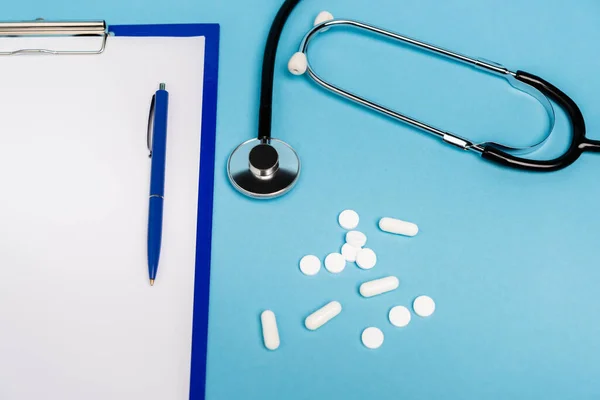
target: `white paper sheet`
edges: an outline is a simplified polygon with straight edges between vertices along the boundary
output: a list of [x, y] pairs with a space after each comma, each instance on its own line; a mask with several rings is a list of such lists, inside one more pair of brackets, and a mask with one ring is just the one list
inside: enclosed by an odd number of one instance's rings
[[[105, 54], [89, 56], [13, 56], [0, 59], [0, 400], [40, 399], [61, 400], [188, 399], [190, 363], [204, 51], [204, 38], [144, 38], [110, 37]], [[170, 93], [163, 242], [161, 261], [155, 286], [149, 287], [146, 256], [146, 242], [150, 165], [145, 141], [150, 101], [160, 82], [165, 82]], [[66, 39], [46, 39], [44, 45], [51, 47]], [[6, 39], [12, 46], [30, 39]]]

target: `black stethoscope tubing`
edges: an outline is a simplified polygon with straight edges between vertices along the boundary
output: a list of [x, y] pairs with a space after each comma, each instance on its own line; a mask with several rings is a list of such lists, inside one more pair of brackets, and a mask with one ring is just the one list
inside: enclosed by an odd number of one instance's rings
[[286, 0], [279, 10], [274, 20], [270, 29], [264, 51], [260, 93], [258, 134], [258, 139], [262, 141], [267, 141], [271, 138], [272, 124], [273, 89], [274, 81], [274, 77], [277, 49], [282, 32], [287, 21], [293, 10], [300, 0]]

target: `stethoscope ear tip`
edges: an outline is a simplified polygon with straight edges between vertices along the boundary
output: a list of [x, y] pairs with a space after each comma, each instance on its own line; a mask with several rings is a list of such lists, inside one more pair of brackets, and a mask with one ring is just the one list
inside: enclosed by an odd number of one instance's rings
[[232, 184], [238, 191], [247, 196], [259, 199], [270, 199], [278, 197], [290, 191], [296, 183], [300, 174], [300, 161], [296, 152], [286, 143], [277, 139], [271, 139], [267, 141], [252, 139], [243, 143], [234, 150], [229, 158], [227, 166], [228, 176]]
[[334, 17], [330, 12], [326, 11], [321, 11], [317, 16], [314, 21], [314, 25], [315, 27], [322, 24], [323, 23], [330, 21], [334, 19]]
[[308, 67], [307, 55], [302, 52], [296, 52], [290, 59], [288, 63], [288, 69], [291, 74], [298, 76], [303, 75], [307, 71]]
[[[288, 63], [288, 69], [292, 74], [297, 76], [302, 75], [307, 71], [308, 67], [308, 62], [307, 57], [305, 53], [300, 51], [293, 54]], [[317, 16], [314, 21], [314, 26], [316, 27], [330, 21], [334, 19], [333, 15], [327, 11], [321, 11]], [[329, 28], [323, 28], [319, 31], [324, 32]]]

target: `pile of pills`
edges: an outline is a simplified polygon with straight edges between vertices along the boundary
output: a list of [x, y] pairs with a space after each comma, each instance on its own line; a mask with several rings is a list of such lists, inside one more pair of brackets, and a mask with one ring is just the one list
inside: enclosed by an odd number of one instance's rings
[[[367, 236], [356, 229], [359, 223], [359, 216], [354, 210], [345, 210], [339, 214], [338, 219], [339, 225], [348, 231], [345, 236], [345, 242], [342, 246], [340, 252], [331, 253], [326, 256], [323, 263], [328, 273], [339, 274], [346, 268], [347, 263], [354, 263], [363, 270], [369, 270], [375, 267], [377, 260], [376, 254], [372, 249], [365, 247], [367, 242]], [[332, 301], [312, 313], [305, 319], [305, 327], [313, 332], [340, 314], [343, 306], [337, 301]], [[396, 290], [400, 284], [399, 279], [393, 275], [361, 283], [359, 290], [361, 297], [368, 298]], [[274, 350], [279, 347], [280, 340], [274, 313], [267, 309], [261, 315], [264, 342], [267, 349]], [[392, 218], [386, 217], [379, 220], [379, 227], [382, 231], [407, 236], [415, 236], [418, 232], [418, 226], [412, 223]], [[374, 327], [368, 327], [362, 331], [361, 340], [365, 348], [378, 349], [384, 342], [384, 335], [381, 329]], [[392, 307], [388, 314], [389, 321], [393, 326], [401, 328], [407, 326], [411, 320], [411, 312], [407, 307], [399, 305]], [[416, 315], [422, 317], [429, 317], [435, 312], [435, 303], [431, 297], [421, 295], [413, 301], [413, 310]], [[321, 260], [316, 255], [306, 255], [300, 259], [299, 268], [304, 275], [311, 276], [318, 274], [321, 269]]]
[[[339, 253], [331, 253], [327, 255], [324, 261], [325, 269], [331, 273], [337, 274], [341, 272], [345, 269], [347, 262], [355, 262], [361, 268], [367, 270], [373, 268], [377, 262], [377, 258], [375, 252], [371, 249], [365, 247], [367, 240], [366, 234], [354, 229], [358, 226], [359, 220], [358, 214], [352, 210], [345, 210], [339, 215], [338, 222], [345, 229], [350, 230], [346, 234], [345, 241]], [[300, 262], [300, 269], [303, 274], [310, 276], [316, 275], [321, 270], [321, 261], [316, 255], [305, 255]]]

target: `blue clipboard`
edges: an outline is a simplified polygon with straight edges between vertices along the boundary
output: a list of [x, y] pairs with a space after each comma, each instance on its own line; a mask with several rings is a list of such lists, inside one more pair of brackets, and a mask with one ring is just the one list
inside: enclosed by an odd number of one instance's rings
[[207, 350], [211, 249], [214, 182], [218, 76], [219, 48], [220, 28], [218, 24], [163, 24], [159, 25], [111, 25], [108, 30], [116, 36], [135, 36], [190, 37], [205, 36], [205, 57], [203, 95], [199, 184], [198, 201], [195, 278], [193, 314], [192, 350], [190, 380], [190, 400], [200, 400], [205, 398]]

